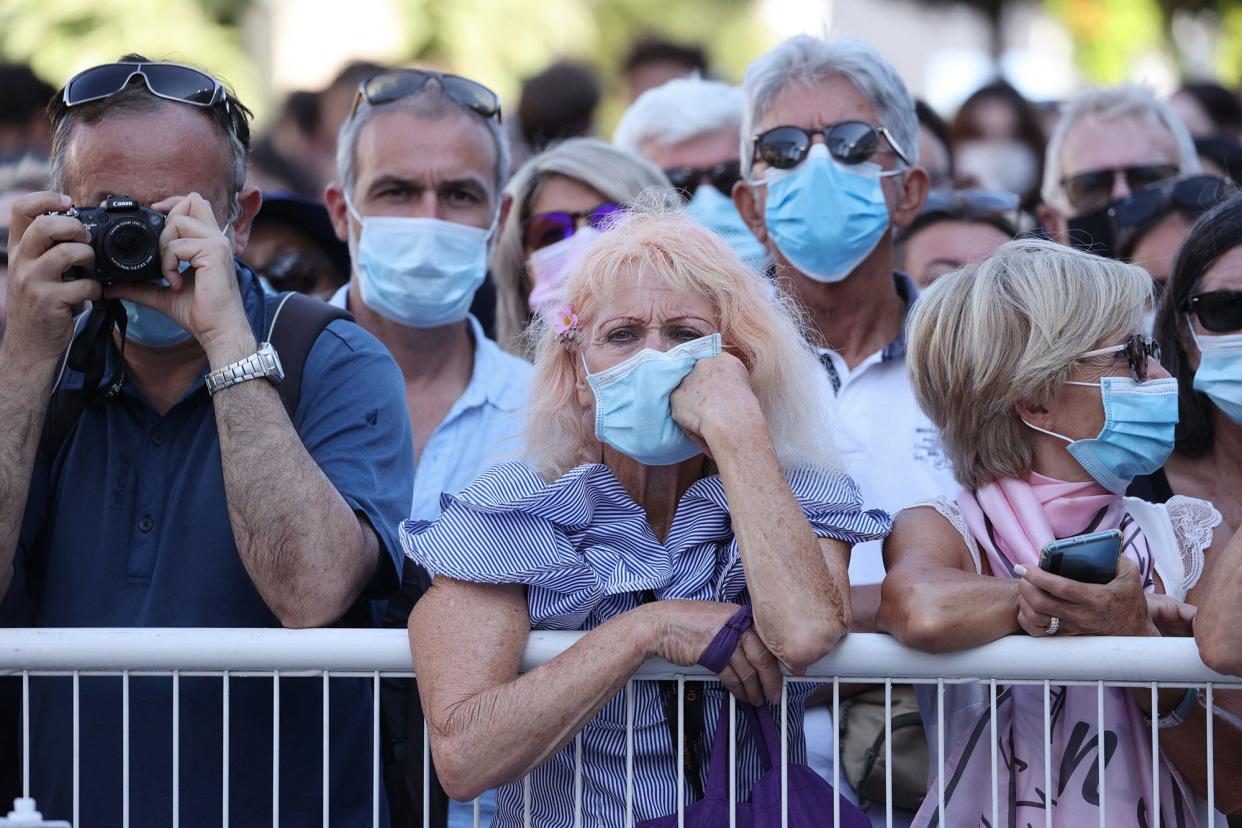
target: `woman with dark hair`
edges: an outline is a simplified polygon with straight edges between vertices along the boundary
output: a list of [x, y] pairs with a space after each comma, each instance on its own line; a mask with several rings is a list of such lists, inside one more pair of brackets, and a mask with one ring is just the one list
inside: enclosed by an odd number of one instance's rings
[[1178, 253], [1156, 320], [1155, 333], [1162, 346], [1162, 362], [1179, 384], [1179, 421], [1176, 432], [1176, 448], [1162, 469], [1136, 481], [1129, 494], [1160, 502], [1178, 493], [1210, 501], [1219, 509], [1227, 525], [1235, 531], [1242, 523], [1242, 410], [1242, 196], [1232, 197], [1198, 219]]
[[960, 107], [951, 125], [951, 138], [954, 146], [956, 174], [963, 184], [1012, 192], [1020, 196], [1023, 209], [1030, 211], [1039, 199], [1038, 189], [1042, 178], [1046, 140], [1037, 109], [1010, 84], [1002, 80], [997, 80], [972, 93]]

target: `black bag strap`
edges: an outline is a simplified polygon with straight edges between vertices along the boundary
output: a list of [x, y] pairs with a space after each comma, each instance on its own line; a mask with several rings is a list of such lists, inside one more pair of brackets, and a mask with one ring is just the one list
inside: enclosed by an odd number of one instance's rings
[[271, 344], [279, 355], [285, 378], [276, 386], [289, 418], [293, 418], [299, 403], [303, 370], [311, 349], [324, 329], [335, 320], [353, 321], [352, 315], [345, 309], [336, 307], [314, 297], [294, 292], [287, 292], [268, 297], [267, 306], [268, 325], [265, 340]]
[[[326, 327], [338, 319], [353, 321], [351, 313], [313, 297], [291, 292], [268, 297], [266, 308], [267, 327], [265, 338], [278, 353], [286, 377], [276, 388], [288, 415], [292, 420], [299, 404], [302, 376], [306, 361], [315, 342]], [[92, 402], [85, 391], [62, 389], [58, 380], [48, 406], [42, 440], [42, 449], [46, 458], [54, 459], [67, 441], [85, 408]], [[99, 326], [88, 321], [76, 335], [62, 364], [62, 377], [65, 365], [78, 370], [74, 357], [74, 349], [78, 342], [98, 336]], [[112, 333], [109, 325], [107, 335]]]

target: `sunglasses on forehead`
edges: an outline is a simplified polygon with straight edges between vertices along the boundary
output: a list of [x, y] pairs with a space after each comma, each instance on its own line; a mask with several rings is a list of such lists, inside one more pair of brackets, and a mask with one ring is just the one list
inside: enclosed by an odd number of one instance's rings
[[664, 170], [674, 189], [678, 190], [683, 199], [690, 200], [702, 184], [708, 184], [726, 196], [731, 196], [734, 184], [741, 179], [740, 161], [726, 161], [709, 167], [699, 168], [688, 166]]
[[527, 250], [534, 251], [554, 244], [570, 237], [577, 231], [581, 222], [585, 221], [588, 226], [600, 231], [606, 230], [615, 218], [625, 210], [623, 206], [610, 202], [604, 202], [586, 211], [577, 212], [553, 211], [534, 214], [522, 221], [523, 243]]
[[1070, 205], [1080, 212], [1104, 208], [1112, 201], [1117, 177], [1123, 176], [1129, 190], [1133, 192], [1177, 175], [1179, 167], [1169, 164], [1154, 164], [1092, 170], [1062, 178], [1061, 183]]
[[220, 107], [227, 118], [230, 129], [245, 145], [249, 146], [249, 127], [243, 114], [231, 104], [227, 90], [219, 81], [210, 75], [192, 67], [174, 63], [156, 62], [127, 63], [121, 62], [92, 67], [77, 74], [66, 83], [62, 93], [62, 101], [68, 108], [106, 99], [123, 91], [136, 79], [140, 79], [152, 95], [164, 99], [207, 109]]
[[843, 121], [828, 127], [810, 128], [795, 126], [779, 126], [755, 136], [754, 160], [761, 161], [776, 169], [791, 169], [801, 163], [809, 153], [815, 136], [822, 136], [830, 155], [839, 162], [846, 165], [859, 164], [870, 160], [882, 147], [880, 138], [884, 139], [900, 160], [908, 165], [909, 160], [905, 152], [886, 127], [873, 125], [860, 121]]
[[384, 72], [371, 77], [361, 83], [349, 116], [351, 120], [364, 99], [372, 105], [389, 103], [418, 94], [430, 80], [435, 80], [447, 97], [486, 118], [495, 118], [499, 123], [502, 119], [500, 101], [496, 93], [479, 83], [461, 76], [428, 70], [404, 69]]

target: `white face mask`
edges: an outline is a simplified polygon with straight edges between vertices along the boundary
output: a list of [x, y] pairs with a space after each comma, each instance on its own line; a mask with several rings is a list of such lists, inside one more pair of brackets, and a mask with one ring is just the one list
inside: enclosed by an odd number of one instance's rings
[[976, 140], [962, 143], [955, 151], [957, 174], [964, 178], [973, 178], [981, 188], [1001, 190], [1021, 195], [1035, 188], [1039, 167], [1038, 160], [1029, 147], [1019, 141], [1009, 140]]
[[487, 230], [462, 224], [427, 218], [360, 216], [347, 198], [346, 203], [351, 215], [363, 226], [357, 244], [351, 246], [363, 302], [380, 315], [400, 324], [417, 328], [439, 327], [464, 320], [477, 290], [487, 274], [488, 244], [496, 225]]
[[588, 225], [583, 227], [564, 239], [533, 252], [527, 260], [527, 270], [532, 280], [533, 287], [528, 298], [528, 306], [531, 311], [547, 319], [558, 312], [565, 303], [565, 289], [570, 273], [592, 241], [602, 234]]

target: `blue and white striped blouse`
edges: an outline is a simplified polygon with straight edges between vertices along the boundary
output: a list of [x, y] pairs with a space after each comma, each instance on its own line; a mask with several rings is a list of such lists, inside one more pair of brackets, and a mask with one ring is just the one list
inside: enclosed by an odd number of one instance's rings
[[[458, 495], [444, 494], [438, 521], [406, 521], [400, 537], [407, 554], [431, 573], [469, 582], [526, 584], [532, 630], [589, 630], [639, 605], [643, 591], [651, 590], [657, 598], [737, 602], [746, 582], [721, 479], [716, 475], [696, 481], [683, 496], [663, 545], [652, 533], [644, 513], [605, 464], [579, 465], [549, 485], [524, 463], [505, 463], [492, 468]], [[626, 796], [626, 694], [618, 693], [582, 731], [583, 768], [583, 825], [623, 825]], [[655, 682], [634, 683], [634, 814], [637, 821], [674, 812], [677, 793], [676, 757]], [[791, 488], [816, 535], [855, 543], [884, 537], [891, 529], [891, 517], [882, 511], [863, 511], [857, 486], [847, 475], [801, 470], [787, 474]], [[531, 825], [572, 828], [574, 811], [574, 747], [572, 743], [531, 774]], [[788, 690], [790, 761], [805, 762], [801, 720], [806, 698], [815, 685], [795, 682]], [[759, 759], [740, 715], [738, 719], [738, 792], [744, 797], [759, 774]], [[519, 781], [498, 790], [496, 826], [523, 825], [523, 783]], [[727, 696], [719, 685], [708, 685], [705, 694], [705, 734], [711, 734]]]

